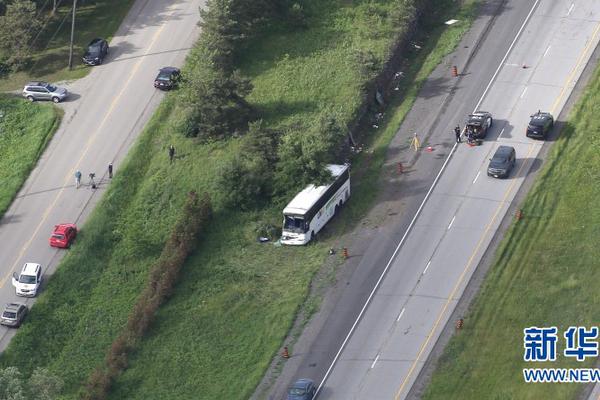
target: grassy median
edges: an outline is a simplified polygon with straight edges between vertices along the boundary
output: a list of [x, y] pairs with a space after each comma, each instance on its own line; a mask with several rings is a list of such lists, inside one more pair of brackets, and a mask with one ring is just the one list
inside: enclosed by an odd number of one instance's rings
[[62, 112], [52, 104], [30, 103], [22, 99], [4, 95], [0, 95], [0, 183], [0, 217], [3, 215], [29, 175], [58, 126], [61, 118]]
[[[600, 69], [597, 69], [586, 92], [570, 114], [558, 140], [553, 146], [543, 168], [523, 205], [524, 219], [513, 224], [500, 245], [495, 261], [478, 296], [465, 319], [464, 328], [452, 338], [441, 359], [424, 399], [575, 399], [584, 386], [580, 384], [524, 383], [522, 368], [558, 368], [591, 367], [597, 362], [595, 358], [581, 363], [562, 355], [564, 344], [563, 332], [570, 326], [596, 327], [600, 318], [600, 297], [597, 286], [600, 276], [597, 261], [600, 257], [598, 242], [600, 229], [600, 167], [600, 121], [597, 117], [600, 107]], [[523, 329], [532, 326], [545, 327], [556, 326], [559, 330], [559, 337], [556, 362], [536, 363], [523, 361]]]
[[[215, 178], [224, 162], [238, 152], [239, 141], [234, 139], [203, 144], [185, 138], [172, 127], [181, 118], [177, 91], [165, 99], [115, 177], [108, 192], [85, 225], [78, 240], [50, 281], [28, 319], [0, 360], [2, 366], [15, 365], [28, 375], [35, 366], [46, 366], [66, 381], [65, 399], [76, 398], [78, 390], [94, 368], [101, 363], [112, 341], [122, 328], [148, 274], [149, 268], [159, 255], [189, 191], [210, 192], [216, 200]], [[249, 212], [227, 211], [216, 201], [214, 217], [197, 252], [184, 267], [172, 298], [159, 311], [155, 322], [136, 353], [131, 356], [128, 368], [115, 384], [112, 399], [218, 398], [243, 400], [251, 394], [291, 326], [298, 309], [307, 296], [310, 281], [327, 256], [328, 239], [345, 227], [333, 224], [322, 242], [300, 248], [257, 243], [262, 226], [281, 224], [281, 204], [274, 204], [262, 210]], [[344, 0], [313, 0], [308, 30], [292, 33], [268, 32], [249, 45], [243, 60], [243, 71], [251, 77], [256, 88], [248, 100], [260, 109], [268, 126], [292, 125], [297, 120], [318, 119], [323, 110], [335, 108], [345, 117], [351, 119], [360, 103], [362, 75], [356, 67], [356, 51], [368, 49], [383, 60], [398, 26], [384, 16], [399, 2], [393, 0], [349, 3]], [[384, 129], [372, 132], [373, 142], [383, 150], [414, 99], [422, 79], [457, 42], [456, 27], [443, 30], [440, 21], [422, 52], [410, 55], [423, 69], [414, 66], [406, 78], [407, 84], [400, 93], [408, 93], [406, 103], [399, 103]], [[361, 198], [375, 188], [358, 183], [351, 202], [361, 203], [356, 215], [368, 208]], [[361, 179], [375, 179], [383, 161], [382, 155], [368, 166], [373, 169]], [[178, 158], [169, 165], [167, 145], [175, 145]], [[374, 141], [385, 130], [387, 137]]]

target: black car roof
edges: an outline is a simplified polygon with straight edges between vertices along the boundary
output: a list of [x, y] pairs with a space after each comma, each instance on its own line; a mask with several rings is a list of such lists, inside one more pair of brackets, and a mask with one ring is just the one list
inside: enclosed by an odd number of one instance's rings
[[89, 45], [93, 45], [104, 41], [104, 39], [100, 38], [94, 38], [89, 44]]
[[313, 383], [313, 381], [309, 379], [304, 378], [302, 379], [297, 380], [293, 386], [295, 388], [300, 388], [305, 389]]
[[514, 148], [510, 146], [506, 146], [502, 145], [503, 146], [499, 146], [494, 155], [495, 156], [500, 156], [500, 155], [504, 156], [510, 154], [513, 150], [514, 152]]
[[160, 72], [170, 73], [171, 72], [179, 72], [179, 68], [173, 67], [164, 67], [160, 69]]
[[530, 124], [535, 125], [543, 125], [544, 122], [551, 118], [551, 114], [546, 112], [537, 112], [531, 116]]

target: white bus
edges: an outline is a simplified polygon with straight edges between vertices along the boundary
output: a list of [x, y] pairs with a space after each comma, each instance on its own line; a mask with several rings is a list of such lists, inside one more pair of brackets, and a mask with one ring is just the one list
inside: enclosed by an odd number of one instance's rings
[[308, 243], [337, 212], [350, 196], [350, 177], [348, 165], [328, 165], [327, 167], [334, 179], [333, 183], [323, 186], [310, 185], [296, 195], [294, 199], [287, 205], [283, 211], [284, 216], [281, 243], [288, 245], [303, 245]]

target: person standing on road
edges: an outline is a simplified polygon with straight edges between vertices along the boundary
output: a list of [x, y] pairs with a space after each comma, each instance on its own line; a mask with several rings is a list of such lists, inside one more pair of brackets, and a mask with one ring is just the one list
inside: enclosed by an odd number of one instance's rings
[[169, 154], [170, 163], [172, 163], [174, 159], [175, 155], [175, 149], [173, 145], [170, 145], [169, 148], [168, 152]]
[[113, 175], [113, 164], [111, 163], [108, 164], [108, 169], [109, 179], [112, 179]]
[[92, 189], [96, 189], [96, 184], [94, 180], [95, 174], [96, 173], [91, 172], [90, 174], [89, 172], [90, 184], [90, 185]]
[[81, 180], [82, 173], [78, 170], [76, 170], [75, 175], [75, 181], [76, 189], [80, 188]]
[[456, 140], [457, 143], [461, 143], [461, 132], [460, 127], [458, 124], [454, 129]]

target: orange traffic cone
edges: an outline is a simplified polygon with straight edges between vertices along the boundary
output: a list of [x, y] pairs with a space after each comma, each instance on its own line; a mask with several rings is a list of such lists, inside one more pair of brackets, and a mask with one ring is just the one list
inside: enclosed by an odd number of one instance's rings
[[403, 165], [400, 161], [397, 166], [398, 174], [403, 174], [404, 170], [403, 169]]
[[453, 66], [451, 70], [452, 76], [453, 77], [458, 77], [458, 71], [456, 66]]
[[282, 353], [281, 354], [282, 357], [287, 359], [288, 358], [290, 357], [289, 353], [288, 348], [286, 345], [283, 349]]
[[349, 255], [348, 254], [348, 249], [344, 247], [342, 250], [343, 257], [344, 259], [348, 259]]
[[520, 209], [516, 212], [515, 216], [518, 222], [519, 221], [523, 218], [523, 213], [521, 209]]
[[457, 330], [463, 329], [462, 328], [464, 324], [464, 320], [461, 318], [457, 320], [455, 326]]

